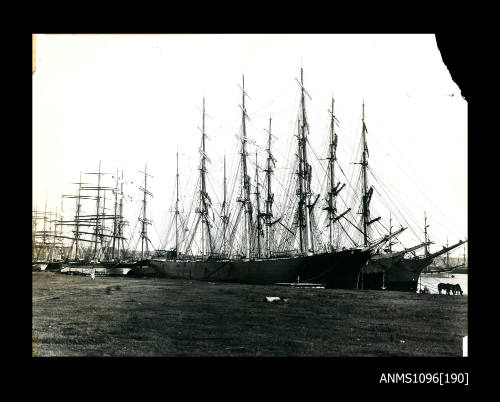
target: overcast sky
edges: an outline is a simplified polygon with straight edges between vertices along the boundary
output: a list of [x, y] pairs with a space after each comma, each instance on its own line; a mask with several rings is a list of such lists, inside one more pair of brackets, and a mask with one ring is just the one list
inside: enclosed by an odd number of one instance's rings
[[[305, 86], [311, 96], [307, 101], [311, 143], [325, 156], [321, 146], [328, 130], [331, 96], [335, 96], [335, 109], [339, 122], [339, 159], [346, 171], [352, 167], [351, 153], [360, 136], [361, 104], [365, 101], [370, 165], [405, 203], [404, 208], [420, 220], [423, 232], [423, 211], [427, 211], [432, 239], [440, 245], [467, 237], [467, 104], [443, 63], [434, 35], [37, 35], [37, 67], [33, 77], [33, 207], [43, 209], [46, 195], [49, 209], [60, 208], [61, 194], [75, 193], [79, 172], [95, 172], [101, 159], [103, 172], [115, 172], [119, 167], [130, 182], [128, 190], [133, 199], [128, 207], [129, 215], [136, 213], [139, 203], [138, 185], [143, 184], [139, 174], [146, 162], [153, 177], [147, 185], [154, 196], [149, 205], [156, 227], [149, 230], [155, 245], [169, 209], [175, 177], [175, 152], [179, 149], [181, 178], [187, 178], [196, 169], [200, 136], [202, 97], [206, 98], [208, 149], [214, 179], [220, 177], [224, 152], [230, 164], [234, 157], [241, 118], [241, 80], [244, 73], [249, 116], [248, 135], [265, 149], [265, 129], [272, 113], [277, 164], [283, 161], [285, 147], [294, 139], [292, 130], [298, 108], [298, 79], [303, 66]], [[65, 201], [66, 218], [73, 213], [74, 201]], [[138, 217], [129, 216], [133, 226]]]

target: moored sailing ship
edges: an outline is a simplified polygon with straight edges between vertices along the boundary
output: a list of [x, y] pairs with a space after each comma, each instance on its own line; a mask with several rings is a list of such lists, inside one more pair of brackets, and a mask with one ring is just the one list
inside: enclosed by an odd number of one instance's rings
[[[207, 156], [205, 142], [205, 102], [203, 98], [202, 133], [201, 140], [197, 216], [193, 230], [181, 249], [178, 233], [178, 185], [179, 175], [177, 171], [177, 198], [175, 214], [175, 246], [164, 258], [152, 257], [149, 264], [161, 275], [170, 278], [194, 279], [208, 281], [222, 281], [255, 284], [269, 284], [300, 281], [321, 283], [330, 288], [357, 288], [360, 271], [370, 257], [374, 248], [387, 240], [389, 236], [366, 247], [335, 249], [333, 239], [333, 225], [347, 213], [337, 214], [335, 199], [341, 188], [339, 183], [335, 185], [333, 173], [335, 159], [336, 137], [332, 123], [328, 160], [329, 168], [326, 212], [329, 216], [330, 236], [328, 246], [321, 249], [317, 246], [315, 231], [317, 227], [314, 209], [319, 197], [311, 188], [312, 168], [308, 161], [308, 142], [309, 128], [306, 115], [305, 96], [310, 96], [304, 88], [303, 72], [301, 68], [300, 91], [301, 98], [299, 115], [297, 121], [297, 147], [293, 170], [296, 179], [291, 187], [290, 207], [287, 215], [276, 216], [273, 212], [274, 195], [271, 189], [271, 176], [275, 162], [271, 149], [271, 118], [269, 123], [267, 151], [267, 159], [265, 187], [267, 191], [265, 210], [261, 212], [258, 167], [256, 159], [255, 203], [251, 199], [251, 181], [247, 167], [247, 147], [248, 139], [246, 130], [247, 112], [245, 104], [246, 93], [243, 79], [241, 108], [242, 112], [240, 143], [240, 194], [236, 201], [240, 204], [236, 218], [230, 223], [227, 213], [226, 192], [226, 177], [224, 168], [224, 191], [221, 215], [222, 224], [218, 231], [214, 222], [210, 220], [211, 201], [206, 188]], [[189, 252], [197, 229], [201, 223], [201, 252], [197, 255]], [[240, 252], [234, 250], [233, 245], [237, 231], [240, 226], [241, 244]], [[276, 243], [274, 228], [279, 225], [281, 229], [279, 243], [282, 247], [272, 248]], [[334, 121], [332, 100], [332, 122]], [[218, 235], [214, 235], [214, 226]]]
[[[424, 231], [424, 242], [414, 246], [398, 251], [392, 251], [393, 242], [389, 241], [387, 249], [377, 249], [370, 258], [366, 265], [362, 268], [358, 287], [364, 289], [383, 290], [416, 291], [420, 273], [429, 266], [435, 258], [450, 251], [464, 243], [464, 241], [460, 241], [455, 244], [430, 254], [428, 246], [432, 243], [428, 240], [427, 227], [427, 220], [425, 216]], [[371, 245], [370, 228], [373, 223], [378, 222], [381, 218], [370, 219], [370, 204], [374, 191], [373, 186], [368, 187], [368, 162], [367, 129], [365, 121], [365, 106], [363, 102], [362, 116], [361, 157], [359, 164], [361, 168], [361, 222], [359, 231], [363, 234], [363, 242], [365, 246]], [[396, 232], [392, 233], [392, 219], [389, 219], [389, 238], [395, 237], [406, 229], [402, 227]], [[416, 256], [415, 251], [422, 248], [426, 249], [423, 256]], [[410, 257], [405, 257], [409, 254], [414, 254]]]
[[[74, 198], [76, 201], [75, 216], [73, 220], [61, 221], [61, 225], [74, 226], [73, 236], [57, 236], [72, 240], [71, 245], [60, 269], [63, 273], [88, 275], [92, 274], [113, 276], [114, 275], [126, 275], [135, 267], [143, 265], [144, 255], [144, 245], [149, 241], [145, 225], [150, 222], [145, 218], [145, 211], [139, 220], [143, 223], [141, 232], [142, 248], [141, 259], [132, 254], [125, 247], [124, 227], [126, 223], [123, 216], [123, 206], [124, 200], [123, 183], [123, 171], [121, 177], [116, 172], [116, 182], [114, 187], [102, 186], [102, 176], [108, 174], [101, 171], [101, 161], [97, 172], [85, 173], [89, 175], [97, 175], [97, 185], [82, 182], [80, 173], [80, 181], [74, 184], [78, 184], [78, 191], [76, 195], [65, 195], [64, 198]], [[95, 201], [95, 214], [85, 214], [82, 209], [82, 200]], [[114, 197], [113, 214], [106, 213], [106, 191], [111, 191]], [[146, 189], [147, 165], [144, 172], [145, 182], [144, 187], [144, 212], [146, 194], [152, 195]], [[107, 222], [112, 221], [111, 227]]]

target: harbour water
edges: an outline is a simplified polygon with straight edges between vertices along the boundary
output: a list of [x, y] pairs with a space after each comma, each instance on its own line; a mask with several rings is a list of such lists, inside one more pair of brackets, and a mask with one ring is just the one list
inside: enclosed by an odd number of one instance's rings
[[462, 290], [464, 295], [468, 295], [468, 274], [454, 274], [442, 273], [430, 274], [426, 273], [420, 275], [419, 284], [417, 287], [417, 292], [419, 292], [421, 286], [422, 290], [426, 286], [429, 290], [431, 294], [439, 294], [437, 287], [439, 283], [459, 284]]

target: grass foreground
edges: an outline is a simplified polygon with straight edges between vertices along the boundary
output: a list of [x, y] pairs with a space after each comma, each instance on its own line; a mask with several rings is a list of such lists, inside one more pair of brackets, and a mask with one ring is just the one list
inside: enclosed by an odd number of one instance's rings
[[[358, 290], [315, 289], [174, 280], [157, 278], [97, 277], [72, 276], [50, 272], [32, 272], [32, 356], [295, 356], [462, 356], [462, 337], [467, 335], [467, 296], [424, 295], [402, 292]], [[278, 296], [287, 302], [271, 303], [264, 301], [266, 296]]]

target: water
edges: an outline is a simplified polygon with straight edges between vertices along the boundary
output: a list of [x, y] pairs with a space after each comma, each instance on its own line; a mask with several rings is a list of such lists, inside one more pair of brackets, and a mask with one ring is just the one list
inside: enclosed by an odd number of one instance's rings
[[437, 289], [438, 284], [441, 283], [459, 284], [462, 290], [464, 295], [468, 295], [468, 274], [454, 274], [440, 273], [438, 274], [421, 274], [417, 288], [417, 292], [419, 291], [421, 282], [422, 290], [426, 286], [429, 290], [431, 294], [437, 294], [439, 293]]

